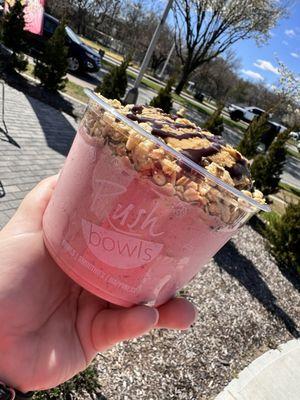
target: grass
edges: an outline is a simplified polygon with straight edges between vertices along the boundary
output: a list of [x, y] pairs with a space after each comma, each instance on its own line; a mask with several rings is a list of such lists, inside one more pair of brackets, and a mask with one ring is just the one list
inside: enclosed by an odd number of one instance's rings
[[259, 215], [262, 220], [268, 223], [272, 222], [277, 219], [278, 219], [279, 215], [277, 212], [273, 211], [272, 211], [268, 213], [264, 212], [261, 212]]
[[291, 148], [287, 148], [287, 153], [291, 156], [298, 159], [299, 161], [300, 159], [300, 153], [290, 149]]
[[34, 77], [34, 64], [28, 63], [26, 68], [25, 73], [29, 74], [30, 76]]
[[74, 83], [70, 81], [68, 81], [64, 89], [63, 88], [63, 92], [85, 103], [87, 103], [88, 98], [84, 92], [84, 88], [81, 86]]
[[[67, 81], [65, 88], [64, 87], [63, 92], [76, 99], [85, 103], [87, 103], [88, 97], [85, 95], [83, 87], [74, 83], [70, 81]], [[30, 76], [34, 78], [35, 78], [34, 73], [34, 65], [32, 64], [28, 64], [25, 73]]]
[[294, 195], [295, 195], [300, 198], [300, 189], [297, 188], [288, 184], [280, 182], [279, 185], [280, 188], [288, 192], [293, 194]]
[[112, 51], [108, 48], [98, 43], [81, 36], [82, 37], [80, 37], [83, 42], [89, 46], [97, 50], [97, 51], [100, 49], [105, 51], [105, 54], [118, 61], [122, 62], [124, 58], [124, 57]]

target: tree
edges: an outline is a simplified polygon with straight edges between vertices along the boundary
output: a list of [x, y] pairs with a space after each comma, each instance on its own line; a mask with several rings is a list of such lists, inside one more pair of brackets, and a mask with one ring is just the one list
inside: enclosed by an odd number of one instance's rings
[[67, 81], [65, 77], [67, 72], [68, 67], [68, 63], [67, 59], [68, 55], [68, 50], [65, 44], [65, 24], [63, 21], [56, 29], [52, 37], [45, 45], [44, 51], [41, 60], [37, 60], [34, 71], [35, 76], [40, 79], [42, 85], [46, 87], [48, 90], [55, 91], [59, 90], [64, 88]]
[[265, 155], [262, 154], [257, 156], [254, 160], [251, 166], [251, 171], [252, 177], [255, 182], [255, 186], [260, 190], [266, 195], [272, 194], [277, 192], [279, 188], [279, 184], [281, 175], [286, 161], [286, 152], [285, 145], [289, 137], [290, 130], [286, 130], [278, 135], [271, 145], [268, 151]]
[[222, 135], [222, 133], [224, 129], [223, 121], [222, 112], [224, 108], [224, 104], [220, 104], [207, 120], [204, 125], [204, 129], [206, 129], [212, 133], [216, 135]]
[[232, 53], [224, 58], [218, 57], [196, 69], [191, 80], [195, 82], [195, 89], [200, 92], [204, 92], [208, 94], [219, 104], [225, 103], [230, 96], [231, 92], [233, 91], [238, 80], [237, 71], [239, 67], [239, 62]]
[[300, 202], [297, 204], [289, 204], [284, 215], [273, 218], [268, 225], [266, 231], [266, 235], [269, 241], [268, 247], [280, 266], [287, 268], [292, 272], [298, 272], [300, 275], [300, 255], [299, 248], [300, 226]]
[[[123, 52], [126, 53], [130, 52], [135, 61], [142, 62], [154, 32], [160, 20], [159, 17], [159, 12], [157, 9], [162, 2], [146, 2], [142, 0], [133, 1], [129, 0], [124, 3], [122, 15], [123, 22], [119, 26], [114, 35], [116, 39], [123, 43]], [[164, 23], [161, 34], [155, 47], [155, 51], [151, 61], [151, 67], [155, 72], [166, 58], [172, 45], [174, 39], [169, 25]]]
[[158, 95], [151, 100], [150, 105], [154, 107], [162, 109], [165, 113], [170, 113], [173, 104], [172, 99], [172, 87], [174, 83], [174, 79], [170, 79], [167, 83], [165, 87], [160, 89]]
[[115, 99], [120, 100], [125, 94], [127, 86], [127, 75], [126, 71], [129, 65], [130, 60], [127, 57], [120, 66], [114, 66], [110, 73], [106, 74], [102, 82], [94, 91], [99, 92], [105, 97], [111, 99]]
[[24, 7], [23, 3], [19, 0], [17, 0], [14, 5], [10, 7], [8, 12], [5, 14], [3, 23], [2, 32], [2, 38], [4, 45], [11, 49], [13, 52], [10, 62], [10, 67], [19, 71], [24, 71], [27, 66], [27, 62], [25, 58], [23, 53], [25, 49], [25, 34], [24, 30], [25, 26], [24, 13]]
[[254, 157], [258, 153], [257, 149], [259, 145], [261, 137], [270, 129], [268, 122], [269, 117], [268, 113], [263, 113], [260, 117], [255, 117], [251, 123], [249, 124], [247, 129], [242, 139], [237, 148], [238, 151], [242, 153], [245, 157], [250, 159]]
[[46, 11], [47, 12], [59, 19], [64, 19], [67, 21], [71, 21], [74, 15], [74, 9], [72, 6], [72, 1], [70, 0], [47, 0], [45, 5]]
[[284, 100], [285, 112], [283, 116], [283, 121], [293, 130], [300, 130], [300, 106], [299, 108], [300, 100], [300, 75], [295, 74], [286, 67], [286, 65], [279, 61], [280, 85], [278, 92], [279, 96]]
[[275, 26], [279, 18], [286, 14], [286, 9], [282, 2], [276, 2], [272, 0], [222, 0], [218, 1], [212, 0], [175, 0], [175, 6], [174, 10], [176, 30], [176, 50], [180, 58], [182, 65], [182, 73], [176, 89], [176, 93], [180, 94], [189, 78], [190, 74], [198, 67], [212, 60], [222, 54], [234, 44], [240, 40], [254, 38], [258, 41], [267, 40], [270, 29]]

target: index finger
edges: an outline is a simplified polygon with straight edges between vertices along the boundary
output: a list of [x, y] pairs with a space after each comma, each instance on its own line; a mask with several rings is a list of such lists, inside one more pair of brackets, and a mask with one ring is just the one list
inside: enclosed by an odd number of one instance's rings
[[159, 314], [159, 318], [156, 328], [161, 328], [174, 329], [185, 330], [189, 328], [196, 321], [197, 315], [197, 309], [192, 303], [187, 300], [183, 298], [175, 298], [158, 308]]

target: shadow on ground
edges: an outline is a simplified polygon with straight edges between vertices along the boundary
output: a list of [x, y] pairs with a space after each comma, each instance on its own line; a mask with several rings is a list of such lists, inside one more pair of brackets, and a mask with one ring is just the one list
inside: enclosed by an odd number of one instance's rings
[[226, 246], [221, 249], [215, 256], [214, 259], [220, 268], [225, 271], [233, 277], [238, 280], [240, 284], [244, 286], [252, 296], [256, 298], [264, 307], [270, 313], [280, 319], [292, 336], [296, 338], [300, 338], [300, 334], [294, 321], [283, 309], [276, 304], [277, 300], [268, 286], [263, 279], [260, 273], [252, 262], [240, 253], [233, 242], [228, 242]]
[[22, 147], [9, 135], [4, 119], [2, 122], [4, 126], [4, 129], [0, 127], [0, 140], [6, 142], [7, 142], [20, 149]]
[[39, 121], [39, 123], [44, 133], [47, 143], [48, 147], [65, 156], [67, 156], [74, 139], [76, 131], [69, 121], [65, 117], [61, 112], [36, 99], [26, 95], [28, 102], [29, 102]]
[[1, 198], [5, 197], [6, 193], [3, 185], [1, 181], [0, 182], [0, 198]]

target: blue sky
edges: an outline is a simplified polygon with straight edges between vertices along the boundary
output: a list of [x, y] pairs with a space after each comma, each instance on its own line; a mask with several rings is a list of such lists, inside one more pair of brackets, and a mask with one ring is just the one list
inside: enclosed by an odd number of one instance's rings
[[[279, 21], [276, 27], [271, 30], [271, 37], [266, 45], [258, 46], [255, 40], [248, 40], [240, 41], [232, 47], [241, 63], [241, 67], [239, 71], [240, 76], [253, 82], [260, 82], [270, 87], [277, 84], [279, 80], [277, 59], [283, 62], [287, 65], [289, 69], [295, 73], [300, 75], [300, 0], [290, 0], [290, 8], [288, 17]], [[146, 5], [150, 8], [154, 9], [159, 14], [162, 12], [168, 0], [157, 0], [155, 1], [145, 0]], [[174, 23], [174, 18], [171, 12], [168, 18], [168, 23], [172, 26]]]
[[296, 1], [290, 11], [290, 16], [286, 19], [281, 20], [276, 28], [271, 31], [272, 36], [267, 45], [258, 47], [254, 40], [248, 40], [237, 43], [234, 48], [241, 63], [241, 68], [240, 73], [243, 78], [256, 82], [261, 82], [267, 85], [276, 85], [279, 77], [277, 73], [277, 58], [284, 62], [293, 72], [300, 75], [300, 1]]

